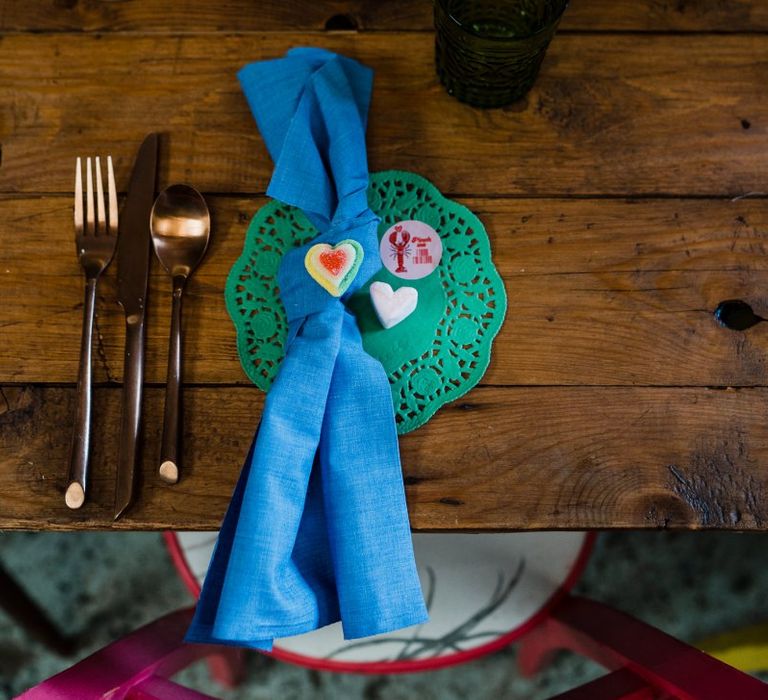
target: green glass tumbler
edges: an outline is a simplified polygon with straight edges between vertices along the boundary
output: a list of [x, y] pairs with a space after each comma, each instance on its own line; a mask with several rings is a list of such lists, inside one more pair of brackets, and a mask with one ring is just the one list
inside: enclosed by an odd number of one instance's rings
[[533, 85], [547, 49], [569, 0], [434, 0], [436, 63], [438, 76], [449, 93], [461, 101], [480, 107], [497, 107], [509, 104], [523, 97]]

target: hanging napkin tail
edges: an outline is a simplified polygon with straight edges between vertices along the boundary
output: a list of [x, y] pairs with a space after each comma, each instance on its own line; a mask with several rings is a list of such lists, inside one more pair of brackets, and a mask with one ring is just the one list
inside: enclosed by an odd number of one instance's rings
[[[274, 641], [271, 635], [261, 639], [255, 638], [253, 629], [221, 630], [221, 624], [217, 624], [223, 586], [234, 542], [235, 525], [239, 519], [245, 486], [251, 476], [252, 460], [256, 439], [254, 439], [236, 487], [232, 502], [222, 526], [192, 623], [185, 637], [185, 642], [198, 643], [213, 643], [271, 651]], [[297, 548], [294, 554], [292, 565], [314, 590], [324, 593], [315, 600], [317, 622], [329, 624], [339, 619], [339, 613], [330, 553], [326, 531], [321, 470], [317, 461], [313, 466], [308, 486], [306, 507], [302, 517], [297, 536]]]
[[[325, 486], [325, 507], [344, 635], [348, 639], [378, 634], [425, 622], [428, 618], [415, 564], [399, 454], [387, 446], [398, 443], [391, 400], [377, 401], [371, 397], [390, 396], [390, 385], [381, 364], [365, 352], [360, 341], [346, 344], [335, 365], [331, 387], [334, 410], [326, 412], [320, 445], [320, 462]], [[349, 339], [360, 336], [354, 318], [348, 313], [344, 319]], [[365, 427], [362, 431], [349, 430], [354, 423]]]
[[[230, 555], [235, 531], [242, 506], [245, 487], [250, 475], [253, 454], [258, 432], [258, 428], [246, 459], [218, 536], [192, 623], [185, 636], [185, 641], [192, 643], [215, 643], [238, 646], [243, 646], [243, 640], [232, 638], [219, 639], [214, 636], [213, 630], [225, 574], [227, 569], [226, 565]], [[249, 639], [247, 646], [269, 651], [272, 645], [270, 639], [263, 640]]]
[[188, 639], [203, 642], [233, 640], [243, 645], [269, 649], [273, 638], [297, 634], [338, 621], [338, 604], [327, 539], [319, 484], [311, 494], [309, 488], [314, 465], [335, 360], [341, 340], [343, 314], [334, 308], [307, 318], [288, 349], [280, 372], [266, 398], [260, 426], [223, 524]]

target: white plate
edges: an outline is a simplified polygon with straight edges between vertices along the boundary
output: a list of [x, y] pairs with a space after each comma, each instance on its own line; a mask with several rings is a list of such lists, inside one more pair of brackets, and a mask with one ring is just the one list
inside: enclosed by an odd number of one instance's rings
[[[592, 538], [583, 532], [536, 532], [507, 534], [415, 534], [413, 540], [420, 578], [430, 612], [430, 620], [425, 624], [360, 640], [344, 640], [338, 623], [312, 632], [275, 641], [272, 656], [316, 669], [364, 672], [400, 672], [442, 667], [475, 658], [506, 646], [542, 619], [558, 598], [575, 584], [588, 558]], [[167, 534], [167, 541], [177, 567], [191, 591], [197, 597], [211, 556], [217, 533], [181, 532]]]

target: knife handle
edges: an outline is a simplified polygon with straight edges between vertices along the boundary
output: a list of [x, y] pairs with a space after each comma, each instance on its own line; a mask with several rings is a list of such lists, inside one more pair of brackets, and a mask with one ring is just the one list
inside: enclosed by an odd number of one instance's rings
[[143, 310], [139, 313], [127, 315], [126, 320], [126, 333], [124, 371], [124, 382], [122, 394], [122, 414], [117, 469], [117, 483], [115, 503], [115, 520], [119, 517], [132, 501], [136, 476], [136, 467], [138, 459], [138, 441], [140, 426], [144, 360], [144, 315]]
[[75, 421], [70, 453], [70, 467], [68, 485], [65, 495], [66, 505], [72, 509], [80, 508], [85, 501], [89, 462], [92, 401], [92, 336], [95, 313], [96, 290], [97, 278], [93, 276], [86, 279], [80, 359], [78, 378]]
[[180, 394], [182, 375], [182, 299], [186, 281], [185, 277], [175, 276], [173, 280], [173, 297], [165, 400], [163, 430], [161, 449], [161, 465], [159, 469], [160, 478], [167, 483], [172, 484], [177, 483], [179, 477], [180, 455], [180, 429], [182, 421], [181, 398]]

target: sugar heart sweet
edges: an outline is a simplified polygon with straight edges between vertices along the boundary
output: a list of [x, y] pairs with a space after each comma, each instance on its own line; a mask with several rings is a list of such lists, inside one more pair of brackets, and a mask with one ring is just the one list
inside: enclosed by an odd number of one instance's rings
[[333, 246], [325, 243], [316, 244], [307, 251], [305, 258], [305, 267], [312, 278], [334, 297], [340, 297], [347, 289], [356, 276], [363, 258], [364, 252], [358, 241], [346, 239]]
[[391, 285], [385, 282], [377, 281], [370, 284], [370, 294], [373, 306], [381, 324], [385, 329], [389, 329], [400, 323], [416, 309], [418, 301], [418, 290], [412, 287], [401, 287], [394, 292]]

